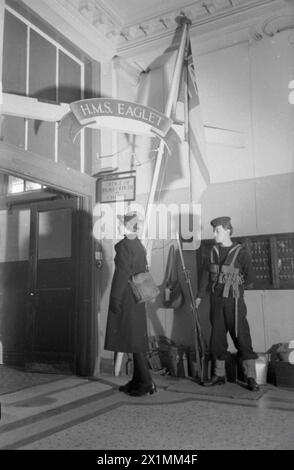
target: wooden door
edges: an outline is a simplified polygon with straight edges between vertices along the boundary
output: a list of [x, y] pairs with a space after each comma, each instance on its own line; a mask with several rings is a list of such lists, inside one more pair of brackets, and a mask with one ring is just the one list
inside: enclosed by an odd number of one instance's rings
[[26, 368], [34, 370], [64, 372], [75, 372], [76, 362], [77, 286], [77, 255], [76, 218], [77, 200], [73, 198], [59, 201], [37, 203], [31, 206], [31, 220], [29, 266], [29, 277], [27, 301], [26, 340], [27, 349]]

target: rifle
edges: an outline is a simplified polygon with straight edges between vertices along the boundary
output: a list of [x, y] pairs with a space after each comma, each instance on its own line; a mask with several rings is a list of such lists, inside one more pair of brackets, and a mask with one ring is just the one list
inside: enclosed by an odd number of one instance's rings
[[193, 322], [194, 343], [196, 358], [196, 364], [198, 376], [200, 379], [201, 386], [204, 382], [205, 359], [206, 347], [205, 342], [202, 334], [198, 311], [191, 283], [190, 274], [189, 270], [185, 266], [182, 249], [178, 232], [177, 234], [177, 241], [183, 270], [188, 287], [191, 300], [191, 310]]

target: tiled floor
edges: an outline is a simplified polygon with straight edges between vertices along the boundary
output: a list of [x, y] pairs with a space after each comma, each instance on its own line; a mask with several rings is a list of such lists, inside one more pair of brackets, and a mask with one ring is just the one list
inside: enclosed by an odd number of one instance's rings
[[[2, 406], [2, 418], [0, 426], [0, 449], [91, 449], [95, 450], [112, 449], [124, 450], [131, 449], [191, 450], [220, 449], [294, 449], [294, 389], [279, 389], [270, 385], [262, 386], [262, 392], [256, 395], [237, 384], [228, 384], [206, 389], [187, 379], [180, 379], [155, 374], [154, 379], [157, 384], [157, 394], [140, 397], [131, 397], [119, 392], [118, 386], [126, 381], [126, 377], [114, 377], [108, 374], [95, 379], [88, 379], [72, 376], [51, 376], [50, 381], [44, 382], [45, 377], [33, 376], [23, 381], [25, 388], [0, 395]], [[18, 378], [14, 381], [19, 386]]]

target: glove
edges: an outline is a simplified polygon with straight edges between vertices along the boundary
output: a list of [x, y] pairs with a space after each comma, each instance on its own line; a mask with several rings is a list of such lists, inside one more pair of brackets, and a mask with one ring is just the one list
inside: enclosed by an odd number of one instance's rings
[[121, 312], [121, 306], [120, 302], [116, 299], [112, 297], [110, 298], [109, 309], [110, 311], [115, 314], [120, 314]]
[[198, 298], [195, 299], [196, 308], [198, 309], [202, 300], [202, 299], [198, 297]]

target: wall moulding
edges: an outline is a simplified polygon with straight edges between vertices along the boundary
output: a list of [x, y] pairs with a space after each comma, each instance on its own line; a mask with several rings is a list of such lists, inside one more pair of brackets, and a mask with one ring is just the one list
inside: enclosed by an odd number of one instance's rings
[[264, 35], [271, 37], [275, 36], [275, 35], [285, 31], [289, 31], [294, 30], [294, 12], [293, 10], [293, 14], [287, 14], [277, 15], [273, 17], [268, 19], [263, 23], [262, 27], [262, 31]]
[[30, 151], [25, 151], [13, 145], [2, 142], [0, 142], [0, 171], [50, 186], [58, 190], [62, 190], [72, 194], [89, 197], [95, 196], [95, 179], [85, 174], [69, 168], [62, 164], [54, 162], [35, 153]]
[[[194, 50], [198, 54], [203, 54], [210, 51], [225, 47], [240, 41], [254, 41], [262, 39], [262, 33], [261, 28], [263, 23], [269, 18], [276, 14], [280, 14], [287, 15], [294, 14], [294, 5], [290, 7], [284, 0], [274, 0], [271, 2], [263, 2], [255, 3], [254, 6], [232, 11], [230, 14], [221, 14], [202, 19], [197, 22], [193, 21], [190, 30], [190, 35]], [[139, 40], [126, 42], [118, 46], [117, 50], [119, 55], [127, 59], [137, 58], [135, 59], [143, 68], [147, 65], [143, 62], [144, 55], [150, 56], [153, 51], [162, 52], [169, 46], [173, 34], [173, 30], [167, 29], [159, 34], [145, 37]], [[252, 31], [256, 32], [255, 36]]]

